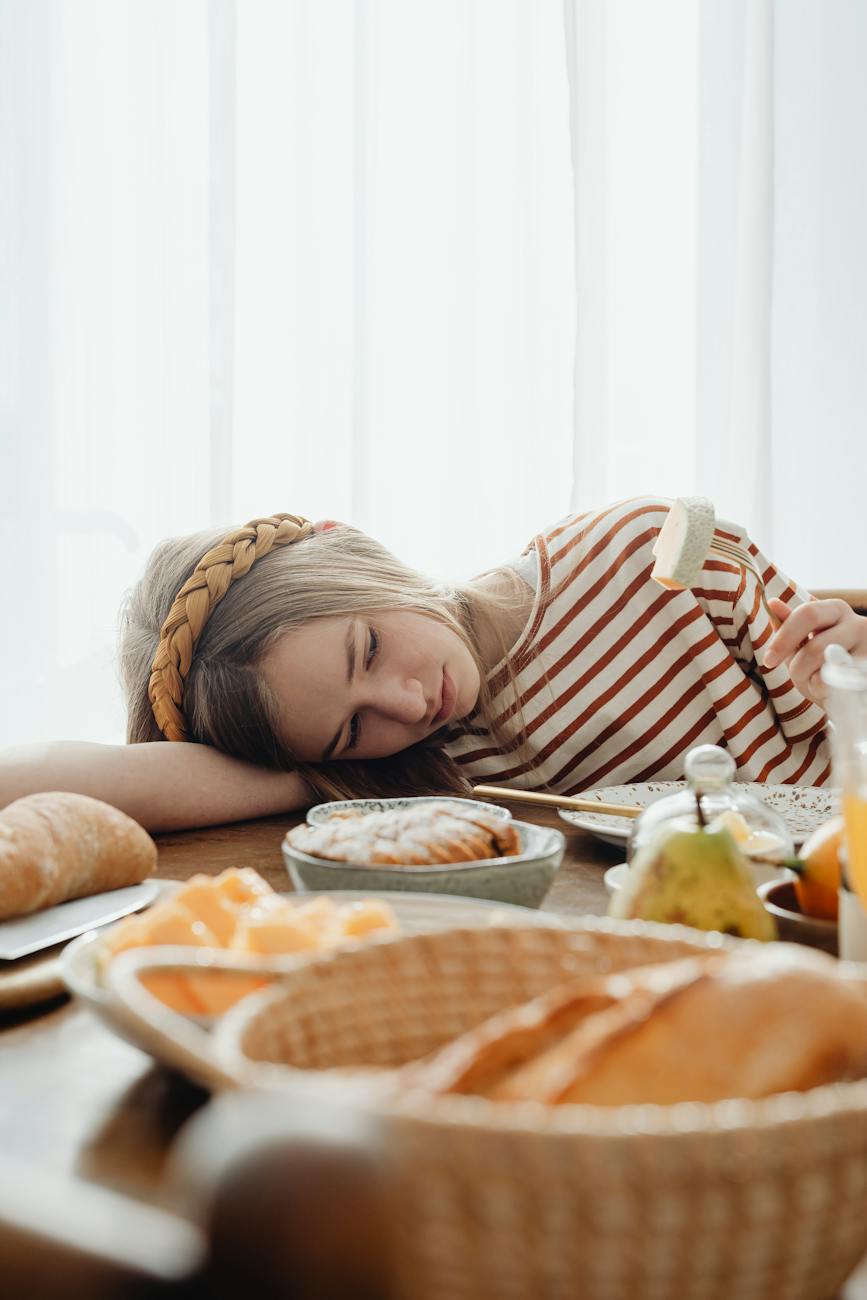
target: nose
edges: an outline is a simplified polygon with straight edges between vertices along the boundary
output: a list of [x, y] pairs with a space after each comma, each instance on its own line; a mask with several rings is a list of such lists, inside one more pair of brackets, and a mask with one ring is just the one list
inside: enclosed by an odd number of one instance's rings
[[370, 691], [367, 704], [388, 719], [407, 725], [417, 724], [426, 717], [429, 706], [420, 680], [409, 677], [403, 678], [396, 676], [380, 680]]

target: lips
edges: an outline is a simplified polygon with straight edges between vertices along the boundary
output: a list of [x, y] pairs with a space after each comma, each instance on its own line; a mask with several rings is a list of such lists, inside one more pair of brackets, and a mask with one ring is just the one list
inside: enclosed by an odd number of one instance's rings
[[442, 680], [442, 686], [439, 709], [431, 721], [431, 725], [435, 730], [445, 724], [451, 716], [456, 702], [457, 692], [454, 684], [444, 668]]

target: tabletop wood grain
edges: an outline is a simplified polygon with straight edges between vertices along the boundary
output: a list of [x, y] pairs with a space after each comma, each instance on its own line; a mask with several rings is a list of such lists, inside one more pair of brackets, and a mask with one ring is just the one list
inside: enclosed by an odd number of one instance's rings
[[[133, 1194], [159, 1198], [159, 1178], [166, 1150], [181, 1123], [203, 1101], [203, 1094], [115, 1037], [85, 1007], [64, 999], [47, 1006], [15, 1014], [0, 1015], [0, 1126], [8, 1153], [31, 1160], [48, 1169], [72, 1171]], [[230, 866], [253, 866], [278, 890], [292, 889], [279, 851], [283, 835], [301, 818], [284, 816], [204, 830], [158, 836], [158, 876], [182, 881], [197, 872], [216, 873]], [[523, 808], [519, 816], [542, 824], [557, 825], [567, 834], [567, 853], [543, 908], [572, 916], [605, 911], [606, 895], [601, 876], [607, 866], [622, 859], [623, 854], [564, 824], [553, 812]]]
[[[72, 1174], [141, 1201], [164, 1205], [166, 1198], [163, 1176], [170, 1145], [186, 1120], [208, 1099], [202, 1091], [119, 1039], [74, 1001], [62, 999], [26, 1012], [0, 1014], [0, 1131], [3, 1135], [4, 1153], [50, 1173]], [[199, 871], [215, 873], [231, 866], [255, 867], [277, 890], [292, 889], [281, 859], [280, 843], [287, 830], [301, 820], [298, 816], [283, 816], [204, 830], [158, 836], [158, 876], [180, 881]], [[623, 850], [601, 844], [585, 832], [566, 825], [552, 810], [513, 806], [514, 815], [541, 825], [556, 825], [567, 835], [565, 859], [542, 908], [569, 917], [605, 913], [608, 901], [602, 878], [606, 867], [623, 860]], [[861, 1269], [844, 1290], [845, 1300], [867, 1300], [867, 1269]]]

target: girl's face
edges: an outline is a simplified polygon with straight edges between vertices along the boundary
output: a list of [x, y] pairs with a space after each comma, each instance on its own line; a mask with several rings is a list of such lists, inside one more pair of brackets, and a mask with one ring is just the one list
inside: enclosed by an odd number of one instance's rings
[[447, 724], [472, 713], [480, 693], [480, 676], [475, 661], [461, 638], [447, 625], [414, 611], [388, 611], [380, 613], [317, 619], [302, 628], [284, 633], [269, 650], [262, 663], [265, 680], [280, 706], [280, 738], [300, 761], [319, 762], [335, 759], [369, 759], [392, 755], [422, 740]]

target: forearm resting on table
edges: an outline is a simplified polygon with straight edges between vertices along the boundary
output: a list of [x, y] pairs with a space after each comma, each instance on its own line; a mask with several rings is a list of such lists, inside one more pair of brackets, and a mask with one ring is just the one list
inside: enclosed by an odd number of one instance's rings
[[157, 742], [132, 745], [110, 745], [82, 742], [56, 742], [0, 750], [0, 807], [23, 795], [50, 790], [63, 790], [97, 797], [127, 813], [150, 831], [189, 829], [295, 810], [310, 803], [309, 792], [297, 774], [278, 772], [234, 759], [200, 744]]

